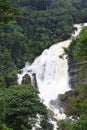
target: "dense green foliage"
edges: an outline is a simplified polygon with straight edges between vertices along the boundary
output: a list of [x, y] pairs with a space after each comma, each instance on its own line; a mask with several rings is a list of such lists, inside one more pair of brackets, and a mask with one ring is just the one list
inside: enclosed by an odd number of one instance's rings
[[[71, 60], [75, 60], [78, 64], [77, 65], [78, 70], [77, 73], [77, 79], [78, 85], [80, 84], [80, 86], [78, 86], [77, 87], [73, 92], [68, 92], [68, 95], [67, 93], [61, 97], [62, 102], [66, 102], [67, 104], [65, 109], [66, 109], [65, 111], [68, 116], [72, 116], [71, 115], [77, 120], [73, 121], [69, 119], [65, 120], [60, 122], [60, 125], [59, 130], [86, 130], [87, 128], [87, 27], [84, 27], [82, 31], [79, 36], [80, 37], [78, 37], [72, 41], [72, 42], [69, 47], [66, 51], [68, 54]], [[70, 96], [70, 97], [68, 96], [69, 94]], [[77, 118], [78, 116], [79, 118], [79, 119]]]
[[86, 76], [87, 71], [86, 73], [87, 69], [86, 71], [87, 65], [87, 27], [84, 27], [79, 36], [78, 38], [77, 36], [77, 38], [73, 40], [68, 49], [68, 51], [66, 48], [66, 54], [67, 52], [71, 60], [77, 62], [78, 68], [77, 67], [78, 70], [77, 75], [78, 79], [77, 77], [77, 82], [80, 82], [78, 83], [82, 82], [87, 83], [86, 80], [87, 82], [87, 77], [86, 79], [87, 75]]
[[68, 50], [65, 51], [69, 54], [69, 56], [70, 58], [82, 61], [87, 61], [87, 27], [84, 27], [79, 36], [79, 38], [78, 36], [75, 40], [74, 38], [71, 44], [68, 49]]
[[45, 107], [40, 101], [39, 97], [37, 96], [38, 92], [35, 88], [29, 85], [20, 85], [22, 86], [15, 85], [17, 86], [13, 86], [7, 89], [8, 88], [4, 88], [0, 90], [0, 122], [4, 123], [6, 124], [8, 128], [13, 128], [13, 130], [25, 130], [22, 128], [26, 128], [26, 130], [31, 129], [34, 125], [36, 121], [36, 117], [38, 113], [39, 114], [41, 115], [42, 124], [41, 124], [43, 129], [44, 127], [48, 129], [49, 129], [49, 126], [51, 129], [49, 130], [53, 129], [50, 126], [50, 123], [48, 123], [47, 118], [47, 111]]
[[[86, 22], [87, 20], [87, 0], [4, 0], [0, 0], [0, 130], [24, 130], [31, 129], [31, 126], [35, 124], [36, 115], [38, 113], [42, 115], [42, 120], [41, 125], [44, 130], [53, 130], [52, 125], [48, 123], [47, 114], [47, 110], [44, 105], [40, 101], [37, 95], [38, 94], [37, 90], [29, 85], [23, 85], [17, 86], [17, 75], [18, 69], [23, 67], [26, 61], [32, 62], [43, 50], [49, 47], [53, 44], [60, 41], [64, 40], [70, 37], [71, 33], [73, 30], [73, 23]], [[73, 122], [70, 120], [66, 120], [60, 124], [60, 129], [67, 130], [87, 130], [87, 117], [85, 107], [87, 108], [86, 104], [87, 100], [86, 101], [84, 89], [82, 86], [79, 90], [79, 96], [73, 98], [68, 106], [68, 113], [69, 115], [74, 113], [79, 116], [80, 116], [80, 120], [77, 122]], [[86, 46], [87, 40], [87, 30], [85, 27], [82, 32], [78, 38], [74, 40], [68, 50], [66, 50], [70, 57], [77, 60], [81, 60], [81, 62], [87, 61], [87, 44]], [[86, 72], [87, 64], [84, 66], [80, 67], [78, 71], [78, 75], [79, 80], [86, 78]], [[70, 123], [72, 126], [66, 125]], [[80, 108], [77, 110], [77, 106]], [[65, 100], [64, 97], [61, 98]], [[78, 100], [78, 97], [81, 99]], [[23, 14], [21, 17], [21, 13]]]
[[[87, 2], [84, 0], [83, 2], [79, 0], [70, 1], [68, 0], [36, 0], [38, 1], [32, 0], [25, 0], [27, 1], [21, 0], [11, 0], [12, 4], [7, 0], [3, 2], [2, 0], [1, 1], [1, 3], [5, 6], [3, 7], [2, 5], [0, 9], [3, 11], [0, 11], [1, 15], [1, 16], [5, 16], [1, 18], [2, 22], [6, 22], [5, 21], [6, 18], [7, 22], [12, 19], [6, 17], [12, 13], [12, 10], [9, 9], [19, 9], [19, 7], [23, 8], [23, 17], [21, 18], [16, 19], [16, 21], [9, 22], [7, 25], [1, 25], [0, 28], [0, 57], [2, 62], [0, 62], [1, 73], [0, 75], [1, 85], [6, 84], [6, 86], [9, 86], [15, 82], [13, 78], [15, 73], [16, 73], [18, 68], [22, 68], [24, 65], [26, 61], [28, 61], [32, 62], [44, 49], [57, 42], [68, 38], [69, 37], [70, 37], [71, 32], [73, 29], [73, 22], [81, 22], [85, 22], [87, 17], [86, 16], [86, 11], [82, 11], [86, 9]], [[5, 11], [5, 7], [6, 7], [6, 11], [8, 15], [4, 15]], [[78, 18], [78, 14], [82, 17]], [[80, 15], [81, 11], [84, 12]], [[11, 17], [14, 17], [13, 13]], [[83, 14], [84, 18], [82, 16]]]
[[3, 0], [5, 1], [1, 0], [0, 1], [0, 24], [3, 24], [4, 22], [4, 24], [10, 21], [11, 20], [12, 20], [19, 17], [20, 16], [22, 12], [20, 11], [22, 11], [21, 8], [14, 8], [12, 5], [10, 0]]
[[[65, 119], [67, 120], [60, 121], [59, 130], [68, 130], [66, 129], [71, 130], [86, 130], [87, 128], [87, 85], [85, 86], [77, 87], [76, 90], [75, 89], [73, 95], [70, 99], [69, 101], [68, 99], [66, 113], [69, 117], [70, 116], [72, 115], [72, 118], [73, 116], [75, 120], [74, 121], [70, 119]], [[78, 118], [79, 116], [79, 120]]]

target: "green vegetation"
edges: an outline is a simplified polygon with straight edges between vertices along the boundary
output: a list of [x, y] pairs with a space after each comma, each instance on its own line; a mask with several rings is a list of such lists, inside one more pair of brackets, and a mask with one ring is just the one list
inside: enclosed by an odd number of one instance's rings
[[80, 34], [80, 36], [73, 40], [70, 46], [69, 47], [68, 51], [67, 49], [66, 51], [71, 59], [74, 59], [82, 61], [87, 61], [87, 27], [83, 27], [83, 29]]
[[20, 8], [14, 8], [12, 5], [10, 0], [3, 0], [5, 1], [1, 0], [0, 1], [0, 24], [4, 24], [3, 23], [5, 24], [10, 21], [14, 19], [19, 17], [22, 13], [21, 11], [23, 10]]
[[[72, 115], [75, 120], [74, 121], [70, 119], [68, 119], [61, 121], [60, 122], [59, 127], [60, 125], [59, 130], [68, 130], [66, 129], [71, 130], [86, 130], [87, 128], [87, 85], [85, 86], [77, 87], [76, 91], [75, 89], [72, 97], [67, 103], [67, 106], [66, 113], [69, 117], [70, 116]], [[79, 116], [79, 120], [78, 118]]]
[[[47, 114], [47, 110], [45, 106], [40, 101], [37, 90], [29, 85], [23, 84], [25, 85], [17, 85], [17, 78], [16, 74], [17, 74], [19, 69], [23, 67], [26, 61], [32, 62], [43, 50], [49, 47], [53, 44], [66, 39], [70, 37], [71, 33], [74, 29], [73, 27], [73, 23], [87, 22], [87, 0], [4, 0], [0, 0], [0, 130], [26, 130], [31, 128], [35, 123], [37, 112], [42, 116], [42, 120], [41, 125], [43, 130], [53, 130], [52, 125], [48, 121]], [[70, 120], [66, 120], [60, 124], [60, 129], [67, 130], [87, 130], [87, 115], [84, 113], [87, 113], [85, 108], [87, 108], [86, 103], [87, 103], [85, 89], [86, 91], [86, 86], [84, 87], [77, 88], [79, 95], [71, 100], [68, 105], [68, 110], [67, 114], [69, 115], [74, 113], [80, 117], [80, 121], [76, 122]], [[73, 41], [68, 50], [66, 50], [69, 55], [72, 59], [76, 59], [77, 61], [81, 61], [82, 63], [87, 61], [87, 44], [86, 46], [87, 40], [87, 28], [84, 28], [79, 37]], [[82, 80], [86, 79], [86, 73], [87, 64], [79, 67], [78, 72], [78, 78], [79, 82]], [[61, 99], [65, 102], [68, 98], [67, 95], [61, 95]], [[72, 127], [70, 125], [66, 125], [70, 123]], [[77, 109], [79, 105], [79, 109]]]
[[[87, 27], [84, 27], [78, 38], [74, 39], [67, 50], [65, 51], [67, 52], [69, 57], [70, 57], [72, 61], [73, 60], [77, 61], [78, 64], [77, 65], [78, 70], [77, 73], [77, 81], [79, 86], [74, 90], [73, 89], [73, 93], [69, 92], [68, 93], [70, 94], [61, 95], [63, 96], [59, 98], [62, 100], [62, 103], [66, 96], [67, 97], [66, 101], [65, 99], [66, 105], [65, 111], [68, 116], [73, 116], [75, 120], [73, 121], [69, 119], [67, 119], [63, 121], [60, 122], [60, 125], [59, 130], [86, 130], [87, 128]], [[71, 95], [70, 97], [67, 95]], [[79, 116], [79, 120], [78, 118]]]
[[[0, 18], [1, 22], [7, 22], [15, 18], [17, 18], [16, 21], [9, 22], [7, 25], [1, 25], [0, 28], [0, 56], [4, 61], [1, 62], [0, 68], [5, 65], [5, 62], [10, 62], [6, 64], [11, 64], [11, 65], [14, 69], [15, 73], [17, 70], [17, 68], [22, 68], [27, 60], [31, 62], [45, 49], [49, 47], [49, 46], [62, 40], [64, 40], [70, 37], [71, 32], [73, 29], [73, 22], [81, 22], [85, 22], [87, 17], [85, 15], [86, 11], [84, 12], [82, 10], [86, 9], [86, 4], [87, 2], [85, 0], [82, 2], [78, 0], [71, 1], [65, 0], [40, 0], [34, 1], [36, 0], [25, 0], [27, 1], [19, 0], [12, 0], [12, 5], [9, 0], [5, 0], [4, 2], [1, 0], [1, 4], [0, 5], [4, 5], [0, 8], [1, 9], [0, 13], [2, 18]], [[19, 9], [20, 6], [24, 11], [23, 12], [23, 16], [24, 17], [18, 18], [14, 16], [13, 9]], [[3, 82], [8, 75], [6, 76], [3, 74], [6, 74], [4, 68], [3, 71], [1, 75], [3, 75], [3, 79], [2, 78]], [[80, 14], [81, 10], [83, 12], [80, 19], [80, 21], [77, 14]], [[9, 18], [8, 15], [10, 16], [10, 13], [12, 13], [12, 18]], [[5, 11], [5, 6], [6, 8], [6, 13], [9, 13], [5, 15], [4, 16]], [[6, 59], [5, 55], [7, 55], [8, 53], [8, 58]], [[10, 67], [10, 65], [6, 65], [6, 67]], [[76, 17], [75, 17], [73, 13], [75, 13]], [[83, 20], [82, 17], [83, 14], [84, 16]]]
[[77, 81], [78, 83], [82, 82], [87, 83], [86, 80], [87, 82], [86, 76], [87, 78], [86, 72], [87, 74], [86, 70], [87, 66], [87, 27], [84, 27], [82, 31], [79, 36], [80, 37], [78, 37], [72, 41], [71, 45], [69, 46], [68, 51], [66, 48], [65, 52], [66, 50], [66, 54], [67, 52], [69, 56], [72, 61], [76, 61], [77, 63], [77, 67], [78, 65], [77, 70], [78, 68], [77, 74], [77, 78], [78, 76]]
[[45, 106], [40, 101], [39, 97], [37, 96], [38, 92], [35, 88], [29, 85], [24, 85], [18, 86], [20, 85], [14, 85], [16, 86], [12, 86], [9, 88], [4, 88], [0, 90], [0, 122], [6, 124], [6, 125], [8, 128], [12, 128], [14, 130], [24, 130], [25, 127], [27, 129], [25, 130], [31, 129], [34, 125], [36, 121], [36, 117], [38, 113], [39, 114], [41, 115], [42, 124], [41, 122], [42, 128], [46, 127], [45, 128], [49, 129], [49, 127], [51, 128], [50, 130], [53, 128], [50, 125], [50, 123], [48, 123], [47, 114], [47, 110]]

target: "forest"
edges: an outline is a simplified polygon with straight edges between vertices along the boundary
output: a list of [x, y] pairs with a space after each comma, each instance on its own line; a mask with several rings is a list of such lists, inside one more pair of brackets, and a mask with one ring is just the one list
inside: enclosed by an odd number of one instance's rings
[[[24, 67], [26, 61], [32, 63], [35, 58], [40, 55], [43, 50], [49, 47], [55, 43], [68, 39], [71, 35], [71, 34], [75, 29], [73, 25], [75, 23], [82, 23], [87, 22], [87, 0], [4, 0], [0, 0], [0, 130], [29, 130], [35, 125], [37, 113], [41, 114], [41, 121], [42, 119], [41, 125], [44, 130], [53, 130], [53, 127], [51, 123], [49, 123], [47, 115], [48, 110], [47, 109], [40, 100], [38, 96], [38, 90], [30, 85], [30, 83], [23, 83], [22, 85], [18, 85], [17, 80], [17, 74], [20, 69]], [[78, 82], [79, 86], [73, 91], [74, 95], [68, 103], [66, 110], [67, 115], [71, 115], [74, 114], [80, 117], [80, 120], [76, 122], [69, 119], [64, 120], [60, 122], [59, 126], [59, 130], [86, 130], [87, 128], [87, 93], [86, 95], [87, 89], [87, 81], [84, 85], [80, 85], [79, 82], [84, 80], [84, 78], [86, 82], [87, 72], [87, 62], [80, 68], [78, 68]], [[67, 50], [65, 50], [71, 60], [81, 61], [82, 62], [87, 61], [87, 28], [85, 27], [78, 38], [73, 40], [71, 44]], [[61, 96], [62, 103], [65, 99], [67, 103], [68, 98], [67, 94]]]

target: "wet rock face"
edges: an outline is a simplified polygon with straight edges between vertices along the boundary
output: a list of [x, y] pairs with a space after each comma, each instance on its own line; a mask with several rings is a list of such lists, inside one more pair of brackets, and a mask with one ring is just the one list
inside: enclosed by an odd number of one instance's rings
[[68, 114], [69, 108], [69, 106], [68, 106], [71, 100], [77, 98], [78, 97], [79, 99], [79, 95], [78, 92], [75, 91], [75, 90], [71, 90], [69, 91], [64, 94], [60, 94], [59, 97], [60, 101], [60, 105], [64, 110], [65, 114]]
[[32, 75], [33, 77], [32, 85], [36, 87], [37, 88], [38, 88], [37, 83], [36, 74], [35, 73]]
[[[70, 78], [70, 81], [69, 82], [72, 89], [73, 90], [68, 91], [64, 94], [60, 94], [59, 96], [60, 104], [59, 104], [61, 108], [65, 109], [64, 110], [64, 113], [70, 116], [70, 114], [72, 115], [70, 112], [72, 112], [70, 109], [69, 105], [70, 101], [72, 101], [74, 99], [80, 99], [84, 97], [83, 95], [79, 94], [78, 90], [77, 92], [75, 88], [80, 87], [82, 87], [87, 84], [87, 61], [80, 61], [70, 60], [69, 58], [68, 62], [69, 66], [69, 70], [68, 70]], [[76, 120], [78, 120], [76, 114], [75, 116], [74, 114], [72, 118]], [[85, 93], [84, 94], [85, 96]]]
[[23, 78], [22, 83], [25, 84], [31, 84], [31, 79], [29, 75], [27, 73]]
[[69, 70], [68, 70], [70, 78], [69, 83], [71, 87], [72, 88], [76, 88], [77, 86], [77, 81], [76, 83], [77, 75], [77, 69], [76, 64], [77, 62], [73, 60], [73, 61], [69, 59], [68, 62], [69, 66]]
[[30, 84], [35, 87], [37, 87], [37, 85], [36, 74], [33, 74], [32, 76], [32, 80], [31, 77], [27, 74], [23, 77], [22, 84]]
[[68, 70], [70, 78], [70, 81], [69, 82], [72, 89], [77, 87], [78, 86], [84, 85], [87, 84], [87, 61], [80, 61], [70, 60], [69, 58], [68, 62], [69, 66], [69, 70]]

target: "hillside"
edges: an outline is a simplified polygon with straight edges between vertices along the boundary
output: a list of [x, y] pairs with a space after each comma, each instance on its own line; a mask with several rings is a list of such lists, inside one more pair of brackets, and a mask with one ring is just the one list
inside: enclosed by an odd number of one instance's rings
[[[30, 85], [30, 82], [26, 83], [24, 82], [23, 86], [17, 84], [17, 74], [20, 69], [24, 67], [26, 61], [32, 63], [35, 58], [40, 55], [43, 50], [48, 48], [55, 43], [68, 39], [71, 35], [71, 34], [75, 29], [73, 25], [75, 23], [82, 23], [87, 22], [87, 0], [10, 0], [12, 1], [6, 0], [0, 0], [0, 105], [0, 130], [26, 130], [30, 129], [34, 125], [36, 121], [37, 113], [42, 114], [42, 121], [41, 125], [44, 130], [53, 130], [53, 126], [48, 121], [47, 112], [47, 108], [43, 105], [38, 96], [38, 92], [35, 88]], [[72, 128], [66, 128], [68, 127], [63, 128], [60, 122], [60, 129], [67, 130], [65, 129], [72, 130], [86, 130], [87, 126], [86, 117], [86, 112], [85, 108], [87, 108], [86, 104], [87, 104], [86, 96], [87, 76], [87, 62], [86, 64], [87, 58], [87, 49], [86, 45], [87, 41], [87, 28], [84, 28], [79, 37], [73, 41], [71, 45], [67, 51], [66, 49], [66, 53], [68, 53], [69, 57], [72, 62], [74, 61], [84, 63], [78, 69], [77, 78], [74, 80], [77, 84], [77, 89], [73, 92], [71, 100], [66, 108], [66, 114], [70, 115], [75, 112], [77, 116], [81, 117], [81, 119], [78, 123], [70, 121], [72, 125]], [[64, 97], [67, 97], [66, 102], [67, 102], [69, 98], [67, 92]], [[67, 125], [67, 121], [63, 122], [66, 127]], [[30, 87], [31, 92], [27, 92]], [[77, 110], [78, 105], [81, 109]], [[30, 115], [30, 118], [27, 117], [27, 114]], [[71, 109], [72, 103], [73, 105], [73, 109]], [[81, 128], [79, 127], [81, 123]], [[30, 124], [27, 123], [30, 121]], [[78, 93], [76, 97], [76, 93]], [[77, 70], [77, 65], [76, 68]]]
[[[68, 130], [66, 129], [75, 130], [86, 130], [87, 128], [87, 27], [85, 27], [80, 34], [80, 36], [73, 40], [68, 49], [67, 51], [66, 49], [66, 53], [68, 53], [68, 55], [73, 64], [70, 65], [72, 72], [72, 73], [74, 76], [74, 78], [72, 84], [75, 88], [71, 91], [67, 92], [63, 95], [60, 95], [61, 105], [65, 110], [65, 112], [68, 116], [69, 117], [71, 116], [74, 120], [74, 121], [67, 118], [66, 120], [60, 122], [60, 129], [58, 130]], [[64, 125], [65, 127], [65, 128], [63, 127]], [[72, 68], [73, 65], [73, 70]]]

